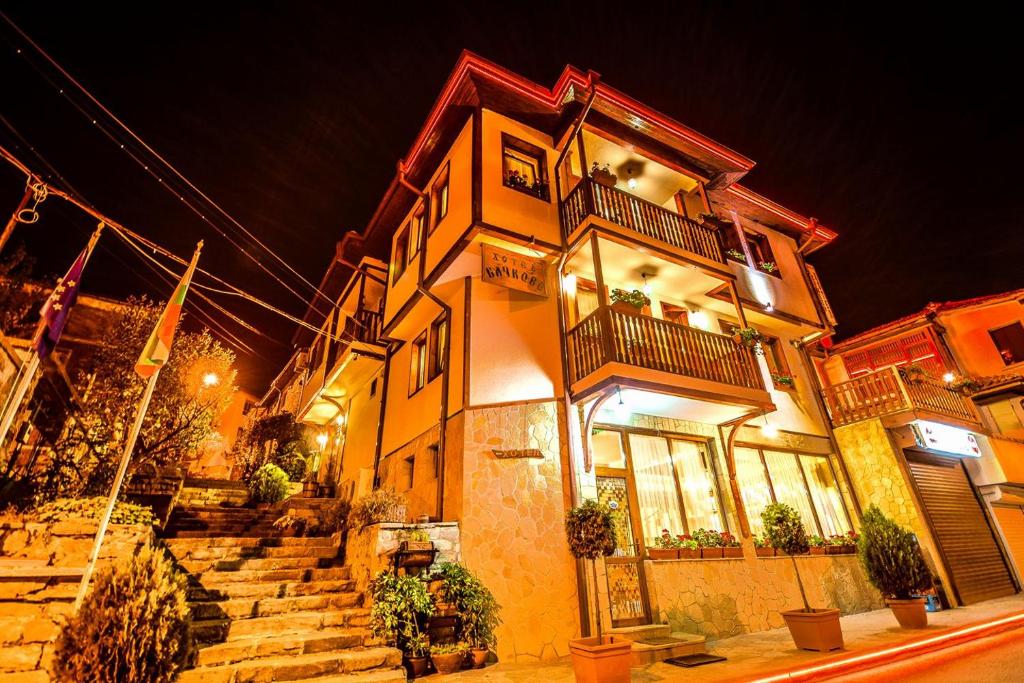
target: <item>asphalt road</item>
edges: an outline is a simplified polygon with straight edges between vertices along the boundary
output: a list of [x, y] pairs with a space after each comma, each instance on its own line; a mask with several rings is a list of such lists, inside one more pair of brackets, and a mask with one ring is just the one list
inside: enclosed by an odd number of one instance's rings
[[883, 683], [899, 681], [899, 683], [939, 683], [952, 682], [987, 683], [1024, 682], [1024, 629], [999, 634], [890, 665], [834, 679], [848, 683]]

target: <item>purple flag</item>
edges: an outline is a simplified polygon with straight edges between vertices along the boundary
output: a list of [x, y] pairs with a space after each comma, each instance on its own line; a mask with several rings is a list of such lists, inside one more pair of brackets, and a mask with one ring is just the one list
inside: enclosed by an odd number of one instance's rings
[[60, 279], [40, 311], [40, 320], [33, 341], [33, 346], [40, 358], [45, 358], [56, 346], [65, 327], [70, 310], [77, 300], [81, 278], [90, 250], [88, 246], [79, 256], [64, 277]]

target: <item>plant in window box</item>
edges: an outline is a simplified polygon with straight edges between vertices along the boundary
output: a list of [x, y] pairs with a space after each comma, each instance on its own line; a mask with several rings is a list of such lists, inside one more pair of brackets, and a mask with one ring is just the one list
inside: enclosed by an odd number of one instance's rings
[[746, 255], [741, 251], [734, 248], [730, 248], [725, 250], [725, 254], [730, 258], [739, 262], [746, 264], [747, 262]]
[[779, 551], [790, 556], [796, 580], [803, 603], [803, 608], [781, 612], [797, 648], [819, 651], [828, 651], [844, 647], [839, 617], [841, 612], [837, 609], [812, 609], [809, 604], [795, 557], [808, 551], [808, 539], [798, 512], [784, 503], [772, 503], [762, 511], [762, 520], [769, 543]]
[[549, 189], [548, 184], [538, 180], [533, 183], [531, 190], [532, 194], [541, 199], [549, 200]]
[[612, 173], [608, 164], [599, 165], [597, 162], [593, 162], [590, 172], [590, 177], [597, 183], [609, 187], [614, 187], [617, 183], [617, 176]]
[[745, 328], [734, 328], [732, 336], [734, 342], [738, 345], [754, 351], [756, 353], [763, 355], [763, 349], [761, 345], [762, 337], [760, 333], [755, 329], [750, 326]]
[[678, 540], [671, 535], [668, 529], [663, 529], [661, 534], [655, 541], [654, 547], [648, 549], [648, 553], [651, 560], [666, 560], [679, 558], [678, 549], [679, 547]]
[[815, 555], [819, 555], [826, 554], [826, 549], [827, 541], [818, 535], [810, 535], [807, 540], [810, 554]]
[[912, 384], [918, 384], [930, 378], [930, 374], [922, 365], [915, 363], [910, 363], [898, 368], [898, 372], [901, 378], [905, 381]]
[[763, 271], [770, 274], [776, 272], [778, 268], [777, 264], [773, 261], [762, 261], [758, 263], [758, 268]]
[[723, 552], [724, 542], [721, 534], [715, 530], [699, 529], [693, 533], [693, 538], [697, 543], [700, 548], [702, 559], [717, 558], [723, 558]]
[[981, 388], [982, 384], [975, 379], [970, 377], [957, 377], [951, 382], [947, 383], [947, 388], [956, 393], [963, 395], [968, 396]]
[[755, 535], [753, 538], [755, 549], [756, 557], [773, 557], [776, 553], [775, 548], [771, 546], [765, 535], [761, 534], [762, 535]]
[[778, 387], [788, 389], [793, 389], [795, 386], [795, 381], [792, 376], [773, 373], [771, 375], [773, 383]]
[[679, 559], [700, 559], [700, 547], [690, 534], [682, 534], [677, 536]]
[[619, 311], [630, 313], [635, 313], [641, 311], [645, 306], [649, 306], [651, 302], [649, 298], [640, 290], [633, 290], [629, 291], [621, 289], [611, 289], [610, 296], [612, 303], [612, 308]]
[[729, 532], [722, 532], [721, 537], [723, 545], [723, 556], [726, 558], [743, 558], [742, 546], [741, 542]]
[[505, 181], [506, 186], [517, 189], [528, 189], [528, 184], [527, 179], [517, 170], [510, 170], [506, 176]]

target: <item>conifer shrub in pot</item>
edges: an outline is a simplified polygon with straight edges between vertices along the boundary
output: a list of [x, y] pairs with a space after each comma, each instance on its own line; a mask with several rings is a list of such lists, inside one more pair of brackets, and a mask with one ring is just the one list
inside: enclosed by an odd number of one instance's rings
[[571, 640], [569, 644], [576, 680], [582, 683], [627, 683], [630, 679], [630, 667], [632, 659], [631, 641], [610, 636], [602, 636], [600, 603], [596, 560], [613, 554], [616, 544], [613, 514], [609, 508], [589, 499], [581, 505], [569, 511], [566, 520], [566, 534], [571, 554], [578, 559], [589, 560], [593, 571], [593, 603], [596, 613], [596, 636]]
[[386, 643], [393, 645], [403, 652], [405, 666], [411, 677], [422, 676], [427, 670], [429, 646], [427, 633], [424, 627], [427, 619], [434, 613], [433, 601], [423, 581], [416, 577], [407, 575], [397, 576], [382, 570], [371, 581], [368, 592], [373, 604], [370, 613], [370, 626], [372, 634]]
[[869, 580], [881, 593], [902, 628], [913, 629], [927, 628], [927, 615], [924, 597], [915, 597], [915, 593], [926, 590], [931, 586], [932, 577], [915, 535], [884, 515], [876, 505], [872, 505], [863, 513], [860, 537], [857, 544], [859, 557]]
[[840, 611], [834, 608], [816, 609], [809, 605], [802, 579], [795, 557], [809, 552], [808, 539], [798, 512], [784, 503], [775, 503], [767, 506], [761, 514], [767, 542], [779, 553], [790, 556], [804, 608], [781, 612], [797, 648], [818, 651], [828, 651], [844, 647], [840, 621]]
[[499, 614], [501, 609], [490, 590], [478, 578], [462, 565], [455, 563], [445, 562], [440, 564], [433, 578], [441, 580], [439, 595], [444, 601], [454, 606], [461, 618], [459, 635], [460, 641], [467, 643], [472, 666], [476, 668], [483, 668], [486, 662], [489, 650], [496, 645], [495, 629], [502, 623]]
[[146, 545], [138, 553], [122, 559], [110, 567], [99, 571], [79, 611], [69, 619], [57, 639], [53, 659], [53, 680], [97, 683], [111, 681], [122, 683], [171, 683], [190, 661], [192, 650], [191, 617], [187, 599], [187, 581], [162, 551]]

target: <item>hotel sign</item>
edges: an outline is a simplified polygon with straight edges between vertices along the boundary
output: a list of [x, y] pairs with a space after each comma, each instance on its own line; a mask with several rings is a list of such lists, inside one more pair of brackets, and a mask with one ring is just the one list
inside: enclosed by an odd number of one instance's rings
[[966, 430], [944, 424], [920, 420], [910, 423], [918, 446], [928, 449], [959, 456], [980, 457], [981, 453], [979, 446], [974, 434]]
[[547, 298], [547, 264], [542, 258], [530, 257], [486, 244], [482, 244], [481, 280], [485, 282]]
[[528, 458], [543, 459], [544, 455], [540, 449], [492, 449], [493, 455], [499, 459], [511, 459]]

